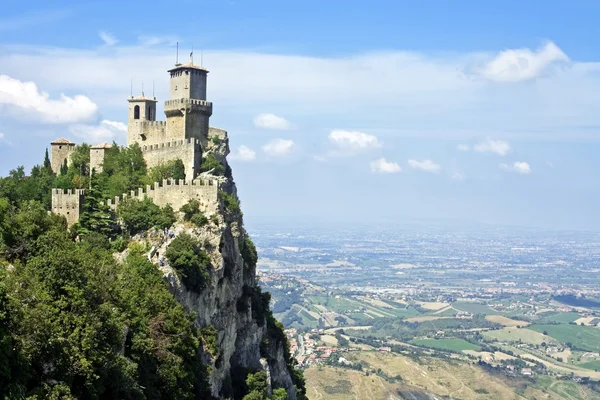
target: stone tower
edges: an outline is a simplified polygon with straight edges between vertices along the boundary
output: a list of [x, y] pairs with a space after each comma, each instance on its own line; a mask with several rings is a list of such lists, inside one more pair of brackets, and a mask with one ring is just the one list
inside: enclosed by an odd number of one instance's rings
[[90, 170], [95, 170], [96, 173], [100, 173], [103, 171], [103, 167], [106, 151], [113, 146], [107, 142], [92, 146], [90, 149]]
[[128, 146], [136, 142], [142, 142], [147, 139], [145, 130], [148, 121], [156, 121], [156, 106], [157, 102], [156, 98], [146, 98], [142, 92], [142, 95], [137, 97], [132, 97], [128, 99], [129, 106], [128, 119]]
[[54, 173], [58, 175], [60, 173], [60, 169], [63, 164], [65, 160], [68, 160], [72, 152], [74, 151], [76, 144], [64, 138], [61, 138], [51, 142], [51, 167]]
[[199, 139], [202, 147], [206, 147], [208, 137], [209, 119], [212, 114], [212, 103], [206, 100], [207, 77], [208, 71], [202, 67], [190, 63], [186, 64], [176, 64], [174, 68], [169, 70], [170, 76], [170, 100], [165, 102], [164, 111], [167, 118], [166, 129], [166, 135], [168, 141], [194, 138]]

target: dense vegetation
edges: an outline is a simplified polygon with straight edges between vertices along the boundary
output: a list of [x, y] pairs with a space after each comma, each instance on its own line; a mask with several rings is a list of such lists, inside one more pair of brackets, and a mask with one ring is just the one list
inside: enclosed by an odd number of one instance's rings
[[[170, 227], [177, 219], [172, 207], [159, 208], [150, 199], [122, 201], [115, 214], [102, 203], [104, 199], [135, 189], [159, 177], [181, 179], [183, 163], [176, 162], [147, 171], [139, 146], [121, 149], [117, 145], [107, 152], [103, 172], [97, 173], [89, 169], [89, 145], [76, 146], [71, 164], [62, 166], [62, 174], [57, 176], [52, 172], [47, 154], [43, 164], [33, 168], [27, 177], [22, 166], [12, 171], [7, 178], [0, 178], [0, 399], [87, 399], [108, 398], [131, 399], [174, 399], [211, 398], [207, 381], [208, 371], [202, 360], [203, 350], [218, 359], [219, 353], [216, 329], [210, 325], [198, 330], [194, 323], [194, 315], [185, 311], [169, 291], [161, 273], [145, 256], [147, 249], [138, 244], [129, 245], [129, 251], [123, 262], [117, 262], [111, 252], [125, 250], [132, 235], [154, 228]], [[211, 269], [206, 246], [190, 235], [180, 234], [170, 244], [165, 255], [188, 289], [199, 292], [207, 286]], [[286, 361], [301, 400], [305, 392], [302, 373], [295, 369], [281, 324], [274, 319], [269, 308], [270, 297], [256, 286], [249, 286], [244, 296], [253, 306], [253, 316], [260, 325], [267, 324], [267, 344], [284, 346]], [[52, 187], [86, 189], [86, 197], [79, 223], [67, 230], [65, 218], [48, 213]], [[256, 373], [247, 375], [245, 399], [285, 399], [285, 390], [276, 387], [269, 398], [266, 391], [266, 379]], [[199, 227], [209, 222], [193, 200], [181, 210], [187, 219]], [[254, 271], [257, 259], [256, 249], [249, 237], [245, 236], [242, 249], [246, 270]], [[230, 213], [240, 215], [239, 200], [230, 194], [223, 198]]]

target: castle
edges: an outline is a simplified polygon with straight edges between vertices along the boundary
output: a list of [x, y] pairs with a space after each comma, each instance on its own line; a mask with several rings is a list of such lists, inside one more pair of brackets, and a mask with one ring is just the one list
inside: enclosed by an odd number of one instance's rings
[[[205, 150], [210, 143], [209, 138], [221, 141], [226, 140], [227, 133], [223, 130], [209, 126], [209, 119], [212, 114], [212, 103], [206, 100], [207, 78], [208, 70], [191, 62], [186, 64], [177, 64], [168, 71], [170, 75], [170, 97], [164, 104], [165, 121], [156, 121], [156, 97], [149, 98], [144, 95], [128, 98], [127, 146], [138, 143], [148, 168], [156, 167], [169, 161], [180, 159], [185, 167], [185, 181], [175, 182], [167, 181], [154, 184], [123, 195], [121, 199], [127, 196], [142, 199], [145, 195], [151, 198], [162, 207], [168, 203], [176, 210], [193, 198], [199, 199], [206, 207], [216, 201], [218, 181], [197, 179]], [[69, 226], [78, 221], [85, 198], [85, 189], [70, 190], [52, 189], [52, 212], [66, 217]], [[61, 166], [68, 162], [77, 144], [64, 138], [51, 142], [51, 167], [56, 174], [60, 174]], [[107, 142], [90, 147], [90, 170], [101, 172], [105, 154], [111, 146]], [[120, 200], [118, 196], [115, 200], [107, 200], [108, 205], [114, 209]]]

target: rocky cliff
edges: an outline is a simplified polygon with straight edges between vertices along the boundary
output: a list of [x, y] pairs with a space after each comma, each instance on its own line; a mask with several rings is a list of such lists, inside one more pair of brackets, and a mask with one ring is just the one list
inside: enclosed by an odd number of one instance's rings
[[[268, 309], [269, 295], [261, 292], [256, 283], [256, 251], [243, 226], [243, 220], [231, 171], [226, 159], [229, 149], [227, 136], [224, 132], [221, 137], [212, 138], [203, 153], [204, 158], [214, 158], [216, 167], [204, 173], [198, 179], [219, 179], [219, 195], [217, 200], [210, 204], [203, 203], [203, 211], [209, 222], [200, 227], [180, 221], [174, 228], [175, 238], [184, 232], [198, 239], [210, 258], [212, 267], [208, 284], [200, 293], [188, 289], [175, 271], [166, 263], [160, 267], [178, 301], [196, 314], [196, 323], [199, 328], [213, 327], [216, 332], [216, 345], [211, 348], [204, 347], [203, 357], [209, 368], [212, 395], [217, 398], [239, 398], [247, 374], [263, 370], [267, 373], [269, 389], [285, 388], [289, 399], [297, 399], [293, 362], [287, 349], [287, 342], [279, 324], [274, 319]], [[150, 254], [165, 254], [171, 241], [167, 240], [157, 244]], [[157, 263], [159, 257], [152, 257]]]

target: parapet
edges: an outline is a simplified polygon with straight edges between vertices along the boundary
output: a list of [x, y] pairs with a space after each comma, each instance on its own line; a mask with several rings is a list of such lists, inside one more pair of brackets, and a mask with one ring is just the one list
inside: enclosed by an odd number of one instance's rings
[[215, 212], [218, 206], [218, 202], [219, 180], [203, 180], [197, 179], [191, 182], [182, 180], [167, 179], [160, 183], [156, 182], [152, 185], [148, 185], [144, 188], [139, 188], [129, 193], [125, 193], [121, 196], [117, 196], [113, 199], [109, 199], [106, 204], [111, 208], [115, 209], [121, 201], [130, 198], [138, 200], [142, 200], [146, 197], [152, 199], [154, 203], [160, 207], [170, 204], [175, 211], [177, 211], [190, 200], [195, 199], [199, 201], [204, 212], [210, 211]]
[[161, 143], [149, 145], [145, 145], [141, 146], [142, 152], [162, 149], [167, 148], [179, 147], [188, 146], [201, 146], [200, 140], [196, 138], [188, 138], [186, 139], [178, 140]]

